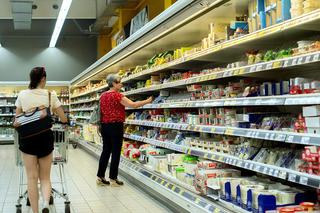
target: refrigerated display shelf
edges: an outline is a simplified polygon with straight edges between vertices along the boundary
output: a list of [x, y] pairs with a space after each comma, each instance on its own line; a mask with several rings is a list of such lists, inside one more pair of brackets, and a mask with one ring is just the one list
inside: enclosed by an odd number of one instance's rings
[[100, 100], [97, 98], [93, 99], [83, 100], [81, 101], [71, 102], [70, 105], [75, 105], [80, 104], [93, 102], [98, 101]]
[[5, 117], [14, 116], [16, 114], [0, 114], [0, 117]]
[[[190, 212], [207, 212], [226, 213], [231, 211], [235, 208], [233, 204], [229, 203], [227, 204], [223, 203], [223, 205], [218, 201], [213, 202], [183, 187], [175, 180], [175, 181], [168, 177], [153, 171], [149, 168], [147, 168], [141, 164], [132, 162], [124, 158], [121, 158], [120, 163], [120, 170], [127, 175], [132, 175], [139, 180], [143, 180], [142, 183], [146, 185], [151, 186], [152, 189], [156, 189], [160, 194], [164, 194], [168, 197], [172, 197], [171, 201], [177, 204], [182, 208]], [[101, 146], [99, 145], [86, 142], [87, 141], [76, 139], [80, 147], [91, 153], [94, 157], [99, 158], [102, 150]]]
[[93, 111], [94, 110], [93, 106], [92, 108], [84, 108], [70, 109], [71, 113], [72, 112], [87, 111]]
[[88, 116], [72, 116], [72, 118], [81, 119], [90, 120], [90, 117]]
[[126, 119], [126, 124], [147, 126], [179, 130], [199, 132], [217, 134], [243, 137], [259, 139], [266, 140], [276, 141], [288, 143], [292, 143], [306, 145], [311, 145], [320, 146], [320, 135], [303, 133], [299, 133], [280, 131], [267, 130], [253, 129], [249, 129], [232, 127], [228, 127], [207, 125], [192, 125], [180, 123], [160, 122], [149, 121], [141, 120], [130, 120]]
[[125, 138], [161, 147], [179, 152], [196, 156], [211, 160], [217, 161], [231, 165], [260, 173], [292, 182], [311, 187], [316, 188], [320, 188], [320, 176], [313, 175], [296, 171], [289, 169], [271, 165], [269, 165], [249, 160], [241, 159], [237, 157], [222, 153], [207, 151], [201, 149], [179, 145], [173, 143], [161, 141], [135, 135], [131, 135], [125, 134], [124, 136]]
[[0, 96], [0, 98], [17, 98], [19, 96], [16, 95], [14, 96]]
[[83, 96], [90, 94], [106, 89], [108, 86], [109, 85], [103, 85], [103, 86], [96, 88], [93, 89], [89, 91], [86, 91], [86, 92], [71, 96], [71, 99], [77, 98]]
[[294, 30], [301, 27], [306, 24], [312, 23], [315, 30], [317, 25], [313, 23], [319, 22], [320, 17], [319, 13], [320, 9], [319, 9], [312, 12], [271, 26], [264, 29], [253, 32], [247, 35], [241, 36], [241, 37], [226, 41], [220, 44], [215, 45], [209, 48], [181, 58], [163, 65], [142, 71], [140, 72], [124, 78], [122, 82], [125, 83], [137, 78], [147, 75], [166, 69], [173, 68], [178, 65], [194, 60], [200, 60], [208, 57], [213, 54], [217, 54], [221, 51], [234, 47], [241, 45], [247, 44], [253, 42], [257, 42], [261, 39], [271, 38], [276, 39], [282, 36], [285, 32], [290, 30]]
[[[132, 90], [127, 92], [122, 93], [125, 95], [133, 95], [148, 92], [177, 87], [187, 85], [201, 83], [218, 79], [228, 78], [236, 76], [244, 76], [255, 73], [268, 71], [277, 69], [293, 67], [297, 67], [312, 63], [320, 63], [320, 52], [316, 52], [292, 57], [261, 63], [245, 66], [237, 68], [227, 69], [222, 71], [201, 75], [194, 77], [189, 78], [161, 84]], [[287, 72], [291, 72], [288, 69]]]
[[14, 107], [16, 106], [12, 104], [9, 104], [5, 105], [0, 105], [0, 107]]
[[[213, 107], [236, 106], [282, 106], [303, 105], [307, 105], [320, 104], [320, 93], [315, 93], [313, 94], [287, 95], [269, 96], [248, 97], [242, 98], [227, 98], [223, 99], [203, 100], [189, 100], [173, 102], [164, 103], [156, 104], [148, 104], [140, 108], [142, 109], [147, 109], [170, 108], [190, 108], [209, 107]], [[127, 110], [132, 110], [135, 108], [129, 108], [128, 106]]]

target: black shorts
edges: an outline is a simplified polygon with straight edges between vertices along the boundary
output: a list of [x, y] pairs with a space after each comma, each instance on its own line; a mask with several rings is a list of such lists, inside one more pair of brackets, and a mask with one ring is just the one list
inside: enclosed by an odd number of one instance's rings
[[28, 138], [22, 139], [19, 140], [19, 149], [24, 153], [36, 156], [39, 158], [41, 158], [51, 154], [54, 148], [54, 138], [52, 130], [48, 130], [48, 131], [42, 133]]

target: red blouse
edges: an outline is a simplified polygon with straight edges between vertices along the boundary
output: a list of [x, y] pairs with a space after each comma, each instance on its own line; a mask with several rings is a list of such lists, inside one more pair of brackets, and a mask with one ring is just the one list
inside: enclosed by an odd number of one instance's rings
[[108, 92], [104, 92], [101, 96], [100, 100], [101, 120], [102, 123], [104, 123], [125, 122], [125, 107], [120, 103], [123, 96], [121, 93], [115, 91], [112, 91]]

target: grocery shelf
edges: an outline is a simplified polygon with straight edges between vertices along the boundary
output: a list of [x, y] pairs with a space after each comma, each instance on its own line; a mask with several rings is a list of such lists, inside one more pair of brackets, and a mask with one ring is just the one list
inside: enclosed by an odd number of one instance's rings
[[0, 145], [7, 144], [13, 144], [14, 140], [14, 136], [13, 135], [9, 136], [11, 135], [0, 135]]
[[[320, 104], [320, 93], [314, 93], [312, 94], [290, 95], [266, 96], [249, 97], [241, 98], [229, 98], [206, 100], [194, 100], [196, 101], [189, 100], [173, 102], [162, 103], [158, 104], [147, 104], [139, 109], [148, 109], [171, 108], [190, 108], [209, 107], [213, 107], [236, 106], [272, 106], [295, 105], [307, 105]], [[135, 108], [125, 108], [128, 110], [132, 110]]]
[[254, 171], [263, 174], [282, 179], [292, 182], [311, 187], [316, 188], [320, 188], [320, 176], [304, 173], [285, 168], [280, 167], [261, 163], [249, 160], [241, 159], [237, 157], [222, 153], [207, 151], [196, 148], [179, 145], [173, 143], [161, 141], [144, 137], [133, 135], [125, 134], [124, 137], [133, 140], [142, 142], [161, 147], [196, 156], [203, 158], [220, 162], [224, 163], [248, 170]]
[[[123, 83], [126, 83], [137, 78], [152, 74], [162, 70], [172, 68], [172, 69], [176, 66], [193, 60], [198, 61], [212, 59], [212, 55], [216, 55], [225, 50], [234, 48], [239, 46], [245, 44], [247, 49], [250, 43], [257, 45], [257, 42], [262, 39], [273, 39], [275, 40], [280, 37], [285, 33], [289, 36], [289, 30], [293, 31], [300, 28], [304, 25], [311, 23], [311, 28], [318, 29], [314, 26], [318, 25], [314, 23], [319, 23], [320, 15], [319, 16], [320, 9], [312, 12], [280, 23], [266, 28], [258, 31], [256, 31], [242, 37], [226, 41], [221, 44], [215, 45], [207, 49], [201, 51], [181, 58], [166, 64], [160, 65], [160, 66], [145, 70], [127, 77], [123, 79]], [[228, 51], [229, 55], [231, 50]], [[257, 46], [254, 48], [258, 48]], [[289, 64], [286, 65], [289, 66]]]
[[104, 90], [109, 86], [107, 85], [103, 85], [103, 86], [96, 88], [93, 89], [89, 91], [75, 95], [71, 96], [71, 100], [72, 99], [84, 96], [90, 94], [103, 90]]
[[[238, 76], [248, 76], [262, 72], [265, 72], [273, 70], [282, 69], [286, 69], [294, 67], [297, 68], [302, 67], [311, 63], [320, 63], [320, 51], [297, 56], [260, 63], [236, 68], [222, 70], [222, 71], [205, 74], [189, 78], [161, 84], [148, 87], [141, 88], [129, 91], [122, 93], [125, 95], [132, 95], [165, 89], [183, 86], [193, 84], [201, 83], [218, 79], [228, 78]], [[286, 71], [291, 72], [291, 69]]]
[[207, 125], [192, 125], [180, 123], [160, 122], [149, 121], [141, 120], [130, 120], [126, 119], [126, 124], [138, 125], [155, 127], [171, 129], [180, 130], [199, 132], [207, 133], [218, 134], [233, 136], [237, 136], [251, 138], [266, 140], [277, 141], [282, 142], [299, 144], [306, 145], [311, 145], [320, 146], [320, 135], [315, 134], [299, 133], [290, 132], [282, 131], [264, 130], [260, 129], [249, 129], [232, 127], [228, 127]]
[[14, 107], [16, 106], [12, 104], [8, 105], [10, 104], [6, 105], [0, 105], [0, 107]]
[[92, 107], [90, 108], [82, 108], [70, 109], [71, 112], [75, 112], [84, 111], [92, 111], [95, 109]]
[[[120, 163], [120, 170], [127, 175], [133, 176], [134, 179], [142, 181], [141, 183], [155, 190], [162, 196], [166, 197], [186, 211], [191, 212], [210, 212], [225, 213], [230, 212], [229, 208], [225, 208], [233, 205], [231, 204], [224, 206], [217, 202], [212, 202], [207, 199], [196, 194], [182, 187], [170, 178], [167, 177], [153, 171], [140, 164], [129, 161], [124, 158], [121, 158]], [[89, 143], [82, 140], [78, 141], [80, 147], [88, 151], [96, 157], [99, 158], [101, 151], [101, 146], [94, 144]]]
[[0, 98], [17, 98], [18, 96], [17, 95], [13, 96], [5, 96], [1, 95]]
[[0, 114], [0, 117], [7, 117], [14, 116], [14, 114]]
[[70, 105], [74, 105], [79, 104], [88, 103], [98, 101], [100, 100], [97, 98], [93, 99], [85, 100], [81, 101], [71, 102]]
[[88, 116], [72, 116], [73, 118], [80, 119], [90, 120], [90, 117]]

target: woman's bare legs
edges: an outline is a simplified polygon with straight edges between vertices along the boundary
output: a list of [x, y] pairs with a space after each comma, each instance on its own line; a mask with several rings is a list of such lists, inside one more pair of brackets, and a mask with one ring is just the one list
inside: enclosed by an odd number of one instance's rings
[[38, 204], [39, 199], [38, 188], [39, 168], [38, 167], [38, 160], [37, 156], [31, 155], [22, 152], [22, 156], [26, 172], [27, 178], [27, 186], [28, 196], [31, 206], [33, 213], [38, 213], [39, 209]]
[[42, 193], [42, 195], [45, 203], [46, 201], [47, 205], [48, 203], [51, 195], [52, 189], [50, 177], [51, 171], [52, 157], [52, 153], [47, 156], [38, 159], [39, 163], [39, 176]]

